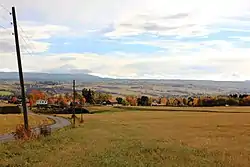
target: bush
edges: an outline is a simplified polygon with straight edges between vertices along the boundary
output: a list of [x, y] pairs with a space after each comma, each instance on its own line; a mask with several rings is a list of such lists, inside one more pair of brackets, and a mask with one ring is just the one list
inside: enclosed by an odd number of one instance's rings
[[43, 136], [47, 136], [51, 135], [51, 127], [50, 127], [47, 125], [42, 125], [40, 128], [40, 134]]
[[1, 106], [0, 109], [0, 114], [21, 114], [21, 109], [17, 106]]
[[21, 140], [25, 141], [35, 139], [39, 137], [39, 135], [38, 135], [33, 132], [32, 131], [30, 127], [29, 126], [28, 130], [26, 130], [23, 124], [18, 124], [16, 127], [16, 131], [14, 132], [14, 136], [16, 140]]
[[[47, 108], [49, 109], [40, 109], [34, 110], [32, 111], [36, 113], [49, 114], [73, 114], [73, 108], [59, 109], [51, 109]], [[87, 114], [85, 113], [90, 113], [87, 109], [83, 108], [76, 108], [75, 110], [75, 114], [79, 114], [83, 113]]]

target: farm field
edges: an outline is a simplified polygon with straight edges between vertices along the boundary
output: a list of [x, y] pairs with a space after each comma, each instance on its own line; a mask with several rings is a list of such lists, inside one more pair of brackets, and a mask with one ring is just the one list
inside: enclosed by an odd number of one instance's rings
[[14, 94], [12, 92], [6, 91], [0, 91], [0, 96], [8, 96]]
[[[1, 115], [0, 113], [0, 134], [3, 134], [13, 132], [15, 131], [17, 124], [23, 124], [23, 115], [21, 114], [7, 114]], [[44, 123], [51, 124], [53, 124], [53, 120], [47, 119], [47, 118], [35, 115], [29, 115], [29, 124], [32, 128], [33, 127], [40, 125]]]
[[231, 113], [229, 112], [236, 113], [250, 113], [250, 107], [246, 106], [238, 106], [220, 107], [177, 107], [159, 106], [145, 107], [137, 106], [133, 107], [133, 106], [130, 107], [123, 106], [119, 107], [114, 107], [118, 109], [129, 110], [147, 111], [181, 111], [198, 112], [218, 112]]
[[38, 167], [53, 166], [98, 166], [180, 166], [184, 167], [188, 166], [192, 167], [197, 166], [249, 166], [250, 162], [249, 155], [250, 157], [250, 134], [250, 114], [246, 113], [220, 113], [198, 112], [189, 112], [141, 111], [129, 110], [126, 112], [121, 112], [93, 114], [84, 115], [85, 122], [82, 126], [72, 129], [63, 129], [55, 133], [50, 137], [22, 144], [5, 143], [0, 145], [0, 166], [34, 166]]

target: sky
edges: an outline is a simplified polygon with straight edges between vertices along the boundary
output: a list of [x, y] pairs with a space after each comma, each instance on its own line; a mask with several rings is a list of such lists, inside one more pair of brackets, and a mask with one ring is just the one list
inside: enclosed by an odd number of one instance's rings
[[244, 0], [156, 0], [45, 0], [41, 1], [33, 0], [1, 0], [0, 3], [4, 8], [0, 6], [0, 71], [17, 71], [17, 65], [11, 15], [7, 12], [12, 6], [16, 7], [22, 55], [23, 71], [30, 72], [67, 73], [87, 73], [101, 77], [151, 79], [182, 79], [234, 81], [250, 80], [250, 0]]

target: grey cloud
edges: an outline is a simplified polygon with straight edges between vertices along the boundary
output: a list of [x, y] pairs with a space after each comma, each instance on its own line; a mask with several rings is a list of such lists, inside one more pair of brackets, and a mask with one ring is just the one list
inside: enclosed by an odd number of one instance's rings
[[76, 60], [76, 58], [74, 57], [61, 57], [60, 60], [65, 61]]
[[75, 74], [80, 73], [89, 74], [87, 73], [92, 73], [92, 71], [87, 69], [71, 69], [70, 72]]
[[121, 24], [120, 25], [120, 26], [125, 27], [133, 27], [135, 25], [128, 23], [123, 23]]
[[[183, 28], [188, 28], [193, 27], [196, 25], [194, 24], [189, 24], [178, 26], [163, 26], [156, 23], [152, 23], [148, 22], [146, 23], [136, 24], [126, 23], [120, 24], [121, 27], [133, 29], [144, 29], [146, 31], [157, 31], [164, 32], [178, 29]], [[197, 32], [192, 32], [195, 33]]]
[[82, 73], [86, 74], [89, 73], [93, 72], [87, 69], [78, 69], [74, 66], [69, 64], [66, 64], [62, 66], [61, 67], [52, 69], [48, 71], [45, 72], [56, 73], [70, 73], [75, 74], [79, 73], [78, 74]]
[[143, 28], [148, 31], [159, 31], [172, 30], [180, 28], [178, 27], [172, 27], [160, 26], [154, 23], [147, 23], [143, 25]]
[[161, 19], [165, 20], [170, 19], [181, 19], [189, 16], [189, 13], [178, 13], [176, 14], [170, 15], [168, 16], [158, 17], [146, 14], [138, 14], [136, 17], [139, 19], [152, 20]]
[[162, 17], [162, 19], [179, 19], [184, 18], [189, 16], [189, 13], [177, 13], [179, 14], [169, 15], [171, 16]]
[[[181, 19], [184, 17], [188, 17], [189, 14], [187, 13], [180, 13], [178, 14], [172, 15], [164, 17], [159, 17], [147, 15], [146, 14], [142, 15], [138, 15], [133, 19], [137, 20], [138, 19], [144, 21], [142, 22], [124, 22], [119, 25], [120, 27], [132, 29], [143, 29], [146, 31], [159, 31], [163, 32], [175, 30], [182, 28], [188, 28], [193, 27], [196, 25], [194, 24], [187, 24], [175, 26], [171, 26], [169, 23], [170, 26], [165, 26], [161, 25], [161, 22], [166, 22], [167, 20], [165, 19]], [[160, 22], [158, 21], [161, 20]]]
[[15, 51], [14, 44], [12, 44], [6, 41], [0, 41], [0, 53], [7, 53], [14, 52]]

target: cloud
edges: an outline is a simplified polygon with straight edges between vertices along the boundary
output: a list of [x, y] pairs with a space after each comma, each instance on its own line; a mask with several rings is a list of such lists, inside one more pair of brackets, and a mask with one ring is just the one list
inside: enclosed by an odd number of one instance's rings
[[[58, 0], [45, 0], [34, 3], [30, 0], [17, 1], [13, 0], [3, 0], [2, 2], [8, 9], [15, 3], [19, 22], [23, 29], [19, 31], [24, 69], [26, 71], [57, 72], [86, 72], [101, 76], [109, 76], [121, 78], [171, 78], [194, 79], [235, 80], [249, 79], [250, 73], [249, 65], [250, 61], [248, 53], [250, 29], [250, 0], [191, 0], [187, 2], [183, 0], [107, 0], [103, 1], [95, 0], [73, 0], [62, 3]], [[6, 29], [0, 29], [0, 68], [5, 71], [13, 71], [17, 70], [14, 40], [11, 34], [13, 30], [8, 23], [4, 23]], [[145, 51], [147, 47], [152, 46], [160, 48], [149, 53], [140, 49], [130, 49], [140, 46], [137, 44], [142, 44]], [[50, 50], [63, 50], [61, 47], [67, 48], [69, 53], [60, 52], [60, 55]], [[123, 44], [116, 47], [108, 47], [111, 42]], [[102, 50], [108, 48], [104, 53], [97, 52], [96, 46]], [[88, 40], [69, 40], [80, 38], [88, 36]], [[86, 48], [86, 46], [91, 49], [80, 50], [79, 47]], [[33, 53], [34, 57], [25, 52]], [[4, 20], [0, 20], [1, 26]]]
[[[20, 48], [24, 55], [25, 54], [33, 54], [45, 52], [49, 49], [51, 43], [47, 42], [43, 42], [42, 40], [57, 36], [62, 34], [66, 34], [70, 32], [69, 28], [64, 26], [54, 25], [43, 24], [36, 22], [20, 22], [18, 27], [19, 31], [19, 38]], [[0, 37], [1, 35], [0, 44], [1, 44], [0, 51], [3, 54], [14, 52], [15, 52], [15, 45], [13, 32], [12, 28], [8, 28], [6, 29], [0, 29]]]
[[[35, 56], [23, 55], [23, 61], [24, 71], [30, 71], [70, 73], [78, 73], [80, 72], [93, 74], [101, 76], [107, 76], [119, 78], [146, 78], [169, 79], [200, 79], [223, 80], [247, 80], [250, 73], [249, 65], [250, 61], [248, 54], [250, 51], [249, 49], [231, 49], [226, 51], [211, 50], [202, 50], [201, 52], [188, 55], [183, 54], [177, 55], [176, 54], [172, 55], [164, 56], [164, 54], [157, 54], [149, 56], [141, 60], [141, 55], [134, 56], [134, 58], [117, 56], [117, 54], [99, 55], [87, 53], [85, 54], [74, 54], [74, 53], [63, 55], [50, 55], [41, 57], [39, 56]], [[15, 60], [15, 55], [9, 55], [2, 58], [0, 62], [1, 69], [12, 71], [18, 69]], [[65, 60], [61, 60], [61, 57], [66, 57], [70, 55], [76, 59], [65, 62]], [[39, 62], [39, 66], [37, 66], [37, 62]]]
[[175, 14], [168, 16], [167, 16], [162, 19], [175, 19], [184, 18], [189, 16], [189, 13], [177, 13], [179, 14]]
[[62, 66], [57, 68], [51, 69], [47, 71], [46, 70], [43, 72], [58, 73], [56, 74], [60, 73], [63, 74], [67, 73], [71, 73], [75, 74], [77, 73], [82, 74], [86, 74], [91, 73], [91, 71], [86, 69], [77, 69], [74, 65], [66, 64]]
[[[150, 1], [149, 5], [153, 5], [148, 9], [152, 9], [144, 14], [140, 14], [134, 15], [129, 18], [123, 19], [115, 22], [113, 31], [106, 33], [106, 37], [115, 38], [127, 36], [133, 36], [148, 33], [160, 36], [176, 36], [180, 38], [187, 37], [191, 37], [204, 36], [208, 35], [212, 33], [220, 32], [220, 27], [216, 26], [219, 23], [224, 24], [224, 28], [229, 25], [234, 25], [233, 20], [240, 20], [237, 17], [247, 16], [249, 10], [250, 2], [245, 0], [238, 1], [232, 0], [226, 1], [222, 0], [214, 5], [213, 1], [201, 1], [193, 0], [189, 1], [190, 5], [180, 0], [174, 1], [168, 1], [162, 2], [154, 1]], [[178, 4], [183, 4], [181, 6]]]
[[76, 60], [76, 58], [74, 57], [60, 57], [60, 60], [65, 61]]

